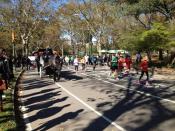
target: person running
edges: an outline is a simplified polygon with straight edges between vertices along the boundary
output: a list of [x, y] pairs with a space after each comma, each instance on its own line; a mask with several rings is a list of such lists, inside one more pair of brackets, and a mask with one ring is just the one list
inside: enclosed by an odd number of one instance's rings
[[82, 66], [82, 70], [85, 70], [85, 67], [86, 61], [84, 57], [82, 57], [81, 62]]
[[135, 66], [136, 72], [138, 75], [139, 65], [141, 62], [142, 57], [140, 52], [137, 52], [136, 57], [136, 62], [135, 60], [136, 68]]
[[86, 64], [87, 65], [89, 65], [89, 60], [88, 62], [89, 56], [87, 55], [85, 56], [84, 56]]
[[129, 74], [131, 68], [132, 62], [131, 56], [127, 55], [126, 54], [125, 60], [127, 73]]
[[69, 57], [67, 55], [65, 58], [65, 64], [68, 68], [69, 62]]
[[140, 66], [141, 70], [141, 74], [139, 79], [139, 83], [141, 83], [141, 80], [144, 74], [145, 73], [147, 77], [146, 82], [147, 85], [149, 80], [148, 67], [148, 61], [147, 57], [144, 57], [141, 61]]
[[73, 62], [73, 63], [75, 67], [75, 70], [77, 73], [79, 64], [78, 60], [77, 55], [76, 57]]
[[118, 58], [114, 53], [111, 60], [111, 74], [112, 78], [118, 79], [118, 71], [117, 73], [118, 67]]
[[124, 77], [122, 75], [122, 72], [124, 68], [125, 59], [124, 59], [123, 55], [120, 55], [120, 56], [118, 60], [118, 70], [120, 77]]
[[97, 57], [93, 55], [91, 59], [91, 61], [93, 65], [93, 70], [94, 72], [97, 64]]

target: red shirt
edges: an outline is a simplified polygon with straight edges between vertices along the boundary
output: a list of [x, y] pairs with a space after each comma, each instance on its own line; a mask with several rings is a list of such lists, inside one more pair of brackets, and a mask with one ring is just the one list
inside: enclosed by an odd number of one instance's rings
[[118, 63], [119, 67], [123, 67], [123, 64], [125, 60], [122, 58], [121, 57], [118, 61]]
[[129, 70], [132, 63], [131, 59], [130, 58], [126, 58], [125, 60], [126, 66]]
[[140, 66], [142, 71], [148, 71], [148, 61], [146, 60], [143, 61], [142, 60]]

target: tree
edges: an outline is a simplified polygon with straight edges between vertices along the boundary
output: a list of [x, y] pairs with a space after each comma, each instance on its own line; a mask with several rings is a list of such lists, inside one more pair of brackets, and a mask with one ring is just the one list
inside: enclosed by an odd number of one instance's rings
[[159, 23], [155, 23], [153, 26], [153, 28], [149, 30], [144, 31], [141, 35], [140, 40], [140, 42], [138, 46], [140, 49], [147, 52], [149, 60], [151, 60], [150, 53], [151, 51], [155, 50], [159, 50], [159, 59], [162, 60], [163, 60], [163, 56], [162, 53], [165, 46], [166, 48], [166, 46], [169, 41], [168, 37], [169, 33], [167, 32], [165, 27], [161, 24]]

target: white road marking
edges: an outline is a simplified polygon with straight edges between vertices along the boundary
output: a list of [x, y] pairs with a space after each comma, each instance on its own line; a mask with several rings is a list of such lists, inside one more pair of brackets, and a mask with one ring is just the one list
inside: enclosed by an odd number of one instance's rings
[[57, 87], [58, 86], [63, 90], [73, 97], [85, 106], [94, 112], [99, 116], [101, 117], [114, 126], [121, 131], [126, 131], [126, 130], [114, 122], [110, 120], [110, 119], [105, 116], [104, 116], [99, 112], [97, 111], [86, 103], [76, 96], [62, 86], [60, 84], [56, 83]]
[[[138, 93], [143, 94], [147, 96], [148, 96], [162, 100], [168, 102], [175, 104], [175, 101], [168, 99], [163, 98], [158, 96], [153, 95], [149, 93], [146, 93], [142, 91], [139, 91], [134, 89], [128, 88], [130, 89], [128, 90], [134, 91]], [[128, 89], [127, 87], [117, 84], [104, 80], [98, 78], [94, 78], [101, 81], [102, 81], [106, 83], [112, 84], [112, 85], [126, 89]], [[86, 76], [92, 77], [91, 76], [84, 73], [80, 73], [82, 74]]]

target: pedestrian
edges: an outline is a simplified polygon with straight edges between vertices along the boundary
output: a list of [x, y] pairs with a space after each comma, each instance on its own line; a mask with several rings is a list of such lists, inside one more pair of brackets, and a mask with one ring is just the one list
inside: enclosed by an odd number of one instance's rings
[[26, 58], [26, 62], [27, 70], [30, 70], [31, 65], [32, 65], [31, 61], [27, 56]]
[[69, 57], [67, 55], [65, 58], [65, 64], [68, 68], [69, 62]]
[[129, 74], [131, 68], [132, 62], [131, 56], [127, 54], [125, 58], [125, 61], [127, 74]]
[[75, 67], [75, 70], [77, 73], [79, 64], [78, 57], [76, 56], [73, 62], [73, 63]]
[[121, 78], [122, 76], [123, 78], [122, 73], [122, 72], [124, 68], [125, 59], [124, 59], [123, 55], [120, 54], [119, 56], [120, 56], [118, 60], [118, 72]]
[[110, 76], [111, 74], [112, 78], [114, 78], [118, 80], [118, 58], [116, 54], [113, 54], [112, 58], [111, 59], [111, 71]]
[[54, 80], [55, 82], [60, 80], [61, 72], [62, 64], [61, 63], [61, 59], [57, 51], [53, 51], [52, 66], [53, 64], [53, 71], [54, 75], [53, 73], [54, 77]]
[[[5, 83], [5, 87], [7, 90], [7, 75], [5, 61], [6, 57], [5, 59], [3, 52], [3, 49], [0, 49], [0, 86], [3, 86]], [[2, 99], [4, 92], [3, 93], [4, 89], [3, 89], [1, 90], [0, 91], [0, 112], [3, 111], [3, 99]]]
[[35, 60], [37, 68], [38, 74], [39, 76], [40, 70], [40, 58], [39, 53], [38, 53]]
[[70, 60], [71, 58], [71, 65], [75, 64], [74, 63], [74, 56], [71, 56]]
[[149, 80], [148, 67], [148, 60], [146, 56], [141, 60], [140, 66], [141, 70], [141, 74], [139, 79], [139, 83], [141, 83], [141, 80], [144, 74], [145, 73], [147, 77], [146, 80], [146, 86], [148, 84]]
[[136, 72], [138, 75], [139, 66], [141, 62], [142, 57], [140, 52], [137, 52], [136, 56], [135, 60], [136, 58], [135, 62], [135, 66]]
[[85, 57], [82, 57], [81, 62], [82, 66], [82, 70], [85, 70], [85, 63], [86, 65]]
[[26, 66], [26, 56], [23, 56], [21, 60], [22, 67], [22, 71]]
[[93, 55], [91, 58], [91, 61], [93, 66], [93, 70], [94, 72], [96, 67], [97, 61], [97, 57]]
[[87, 55], [84, 56], [86, 64], [87, 65], [89, 65], [89, 60], [88, 62], [89, 56]]

